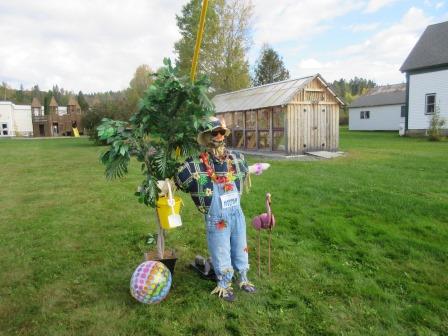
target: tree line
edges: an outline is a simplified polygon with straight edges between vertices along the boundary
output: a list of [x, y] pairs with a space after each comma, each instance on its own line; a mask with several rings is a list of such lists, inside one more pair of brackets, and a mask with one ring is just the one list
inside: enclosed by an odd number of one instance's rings
[[[207, 75], [212, 82], [212, 89], [211, 96], [218, 94], [289, 79], [290, 75], [284, 64], [282, 57], [269, 44], [264, 44], [256, 61], [251, 70], [247, 57], [247, 53], [252, 45], [250, 33], [253, 11], [253, 6], [250, 0], [209, 0], [206, 19], [206, 26], [201, 47], [198, 65], [198, 75]], [[95, 129], [101, 119], [105, 117], [116, 119], [126, 119], [136, 111], [137, 105], [144, 92], [153, 80], [152, 74], [156, 72], [147, 65], [140, 65], [136, 70], [128, 88], [122, 91], [85, 94], [81, 91], [76, 94], [54, 85], [52, 89], [47, 91], [40, 91], [38, 84], [28, 91], [24, 90], [22, 84], [19, 90], [11, 89], [6, 83], [2, 83], [1, 99], [10, 100], [18, 104], [30, 104], [33, 97], [37, 97], [44, 107], [44, 112], [48, 113], [50, 100], [53, 95], [60, 106], [65, 106], [70, 96], [76, 96], [81, 108], [85, 113], [83, 122], [91, 131]], [[176, 17], [176, 22], [181, 38], [173, 45], [176, 56], [175, 62], [181, 76], [189, 76], [190, 72], [202, 3], [200, 0], [190, 0], [183, 7], [180, 13]], [[350, 80], [341, 79], [332, 83], [335, 91], [342, 99], [349, 103], [357, 96], [376, 84], [371, 81], [356, 77]]]

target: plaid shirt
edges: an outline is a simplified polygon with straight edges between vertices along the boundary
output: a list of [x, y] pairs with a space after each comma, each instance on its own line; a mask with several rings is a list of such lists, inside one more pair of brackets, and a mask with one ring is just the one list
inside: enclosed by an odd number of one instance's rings
[[[199, 157], [194, 158], [188, 158], [180, 168], [175, 176], [175, 182], [179, 189], [190, 194], [195, 204], [200, 212], [206, 214], [208, 213], [213, 195], [213, 183], [211, 179], [207, 174], [205, 165], [201, 163]], [[248, 167], [243, 155], [238, 152], [229, 152], [229, 157], [231, 160], [235, 174], [236, 180], [234, 181], [239, 192], [242, 193], [242, 184], [248, 172]], [[221, 176], [226, 176], [228, 171], [226, 161], [221, 162], [212, 155], [209, 155], [211, 167], [215, 170], [216, 175]]]

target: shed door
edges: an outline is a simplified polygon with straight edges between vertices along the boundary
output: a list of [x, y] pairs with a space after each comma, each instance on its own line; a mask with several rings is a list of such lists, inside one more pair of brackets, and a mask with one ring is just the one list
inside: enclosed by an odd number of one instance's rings
[[327, 142], [327, 112], [328, 114], [327, 107], [324, 105], [318, 105], [319, 123], [319, 146], [320, 150], [326, 150], [328, 149]]
[[312, 104], [308, 106], [310, 111], [307, 120], [307, 131], [309, 131], [304, 134], [308, 133], [308, 143], [306, 151], [318, 151], [326, 149], [326, 114], [327, 112], [325, 106], [318, 104]]
[[311, 130], [312, 110], [312, 105], [302, 105], [300, 112], [301, 115], [299, 119], [299, 123], [298, 127], [300, 140], [302, 140], [298, 142], [301, 143], [302, 148], [299, 148], [299, 151], [305, 152], [309, 151], [312, 145], [311, 137], [312, 133]]

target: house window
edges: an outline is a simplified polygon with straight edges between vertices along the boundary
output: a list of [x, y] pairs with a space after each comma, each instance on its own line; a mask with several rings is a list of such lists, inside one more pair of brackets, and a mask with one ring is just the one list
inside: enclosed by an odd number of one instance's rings
[[432, 93], [430, 94], [426, 94], [425, 105], [425, 114], [433, 114], [435, 110], [436, 93]]
[[9, 132], [8, 131], [8, 124], [6, 123], [2, 123], [1, 126], [1, 135], [6, 136], [7, 136]]
[[360, 114], [360, 119], [370, 119], [370, 111], [361, 111]]
[[406, 105], [402, 105], [401, 108], [401, 117], [406, 117]]

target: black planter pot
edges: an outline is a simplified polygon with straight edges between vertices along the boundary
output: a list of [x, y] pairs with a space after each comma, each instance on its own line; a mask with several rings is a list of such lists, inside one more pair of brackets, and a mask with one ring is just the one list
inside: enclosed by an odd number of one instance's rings
[[158, 257], [157, 251], [149, 251], [144, 254], [145, 260], [150, 260], [159, 261], [163, 263], [170, 271], [172, 276], [174, 276], [174, 272], [175, 266], [177, 260], [177, 256], [175, 255], [174, 251], [166, 251], [164, 254], [163, 260]]

